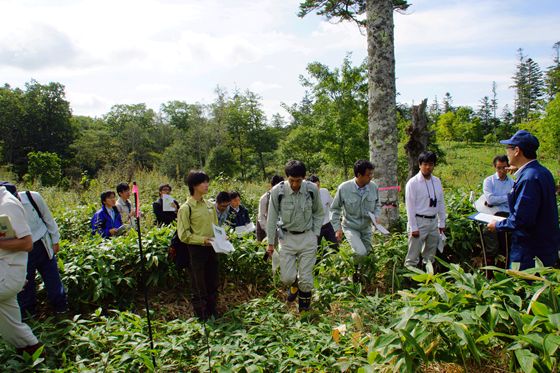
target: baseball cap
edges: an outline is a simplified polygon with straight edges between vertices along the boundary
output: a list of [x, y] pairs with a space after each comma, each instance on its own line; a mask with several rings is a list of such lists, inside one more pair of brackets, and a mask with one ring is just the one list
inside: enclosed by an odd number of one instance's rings
[[500, 141], [501, 144], [515, 146], [519, 147], [522, 151], [527, 152], [535, 152], [539, 147], [539, 142], [537, 138], [529, 132], [524, 130], [519, 130], [509, 139]]

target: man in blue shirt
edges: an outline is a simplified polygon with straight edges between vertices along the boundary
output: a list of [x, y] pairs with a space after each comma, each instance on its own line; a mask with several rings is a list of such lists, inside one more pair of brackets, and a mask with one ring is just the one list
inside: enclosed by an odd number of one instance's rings
[[[499, 155], [494, 157], [493, 164], [496, 172], [492, 175], [487, 177], [484, 181], [483, 186], [483, 193], [486, 200], [485, 205], [491, 208], [495, 211], [495, 215], [505, 217], [509, 216], [508, 193], [513, 189], [514, 181], [507, 175], [509, 164], [507, 155]], [[484, 236], [486, 247], [487, 265], [497, 265], [495, 260], [498, 255], [506, 256], [507, 261], [506, 247], [507, 245], [506, 232], [499, 232], [496, 236], [493, 232], [485, 231]]]
[[521, 270], [534, 267], [535, 263], [534, 257], [538, 257], [545, 266], [552, 266], [557, 262], [560, 245], [560, 232], [555, 193], [555, 186], [552, 174], [536, 160], [539, 143], [536, 137], [524, 130], [519, 130], [510, 139], [499, 141], [506, 146], [507, 154], [510, 164], [517, 168], [516, 179], [512, 190], [508, 196], [510, 214], [508, 218], [499, 222], [493, 221], [487, 225], [490, 231], [512, 231], [512, 243], [509, 258], [509, 263], [518, 262]]

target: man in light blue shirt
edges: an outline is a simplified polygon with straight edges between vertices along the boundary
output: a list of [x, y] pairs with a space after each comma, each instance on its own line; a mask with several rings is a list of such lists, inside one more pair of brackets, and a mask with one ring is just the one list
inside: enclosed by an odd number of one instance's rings
[[506, 155], [498, 155], [493, 159], [493, 163], [496, 173], [486, 178], [483, 184], [483, 191], [486, 201], [486, 205], [490, 207], [494, 207], [498, 208], [500, 212], [509, 212], [508, 200], [507, 196], [513, 187], [514, 182], [507, 174], [507, 167], [509, 167], [509, 163]]
[[[515, 181], [507, 175], [509, 164], [508, 159], [506, 155], [499, 155], [493, 158], [493, 164], [496, 172], [492, 175], [487, 177], [484, 181], [483, 186], [483, 193], [486, 200], [485, 205], [489, 207], [499, 209], [495, 215], [505, 217], [509, 216], [508, 194], [512, 189]], [[500, 255], [507, 257], [506, 253], [508, 238], [505, 232], [500, 232], [496, 235], [492, 232], [486, 230], [484, 236], [486, 247], [487, 265], [495, 265], [497, 256]]]

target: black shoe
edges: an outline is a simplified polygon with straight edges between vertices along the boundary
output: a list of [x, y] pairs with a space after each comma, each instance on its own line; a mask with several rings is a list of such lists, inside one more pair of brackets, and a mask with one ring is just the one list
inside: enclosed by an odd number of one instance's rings
[[[16, 350], [19, 355], [24, 356], [26, 352], [29, 356], [33, 356], [34, 353], [40, 348], [44, 346], [42, 342], [39, 342], [35, 344], [21, 348], [16, 348]], [[46, 354], [44, 348], [42, 352], [41, 351], [41, 355], [43, 358]]]
[[287, 302], [294, 302], [298, 295], [298, 287], [296, 286], [292, 286], [288, 289], [287, 294]]
[[299, 297], [299, 312], [306, 311], [310, 310], [311, 296], [311, 292], [304, 292], [300, 290], [299, 291], [298, 293]]

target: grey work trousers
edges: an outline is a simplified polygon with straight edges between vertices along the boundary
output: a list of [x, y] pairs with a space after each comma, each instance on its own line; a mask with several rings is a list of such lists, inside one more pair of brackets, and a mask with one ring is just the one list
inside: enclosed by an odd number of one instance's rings
[[283, 239], [279, 240], [280, 273], [281, 281], [287, 286], [293, 285], [297, 278], [299, 290], [306, 292], [310, 292], [313, 288], [313, 267], [316, 261], [317, 237], [311, 229], [301, 234], [295, 234], [288, 232], [284, 232]]
[[428, 262], [433, 262], [436, 252], [439, 240], [439, 231], [436, 217], [432, 219], [415, 216], [416, 219], [419, 233], [419, 237], [412, 237], [411, 233], [409, 230], [408, 243], [408, 252], [405, 261], [405, 267], [414, 267], [419, 263], [420, 255], [422, 256], [422, 260], [424, 264]]
[[372, 230], [370, 225], [365, 229], [357, 230], [342, 226], [342, 229], [345, 236], [351, 247], [354, 254], [357, 258], [362, 258], [368, 255], [372, 248]]
[[28, 325], [22, 322], [20, 309], [17, 300], [17, 295], [24, 286], [26, 279], [26, 265], [11, 265], [0, 259], [0, 334], [4, 340], [18, 348], [22, 348], [34, 345], [39, 342]]

